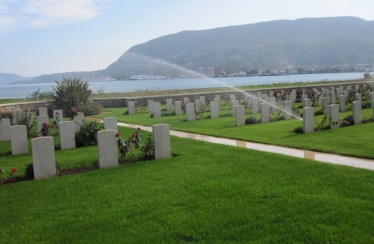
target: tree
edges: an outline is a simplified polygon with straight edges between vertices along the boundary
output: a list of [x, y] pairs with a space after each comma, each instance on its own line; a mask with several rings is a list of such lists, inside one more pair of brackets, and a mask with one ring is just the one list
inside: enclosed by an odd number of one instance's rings
[[72, 79], [70, 78], [63, 78], [62, 82], [55, 81], [56, 85], [51, 93], [52, 99], [54, 100], [54, 104], [57, 108], [65, 110], [69, 110], [73, 107], [77, 107], [84, 104], [90, 102], [89, 98], [92, 94], [92, 90], [89, 89], [89, 85], [87, 81], [85, 81], [80, 77], [76, 77]]
[[365, 74], [363, 75], [365, 79], [370, 78], [371, 77], [370, 73], [366, 72], [367, 73], [363, 73]]

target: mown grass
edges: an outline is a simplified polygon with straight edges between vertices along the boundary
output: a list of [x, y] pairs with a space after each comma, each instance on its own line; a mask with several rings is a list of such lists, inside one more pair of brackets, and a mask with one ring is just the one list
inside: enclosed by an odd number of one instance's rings
[[[354, 126], [339, 128], [331, 130], [321, 131], [309, 134], [297, 134], [293, 132], [294, 129], [303, 125], [301, 120], [297, 119], [278, 121], [274, 122], [248, 125], [239, 127], [235, 126], [235, 117], [231, 115], [231, 111], [225, 107], [220, 112], [220, 116], [225, 116], [215, 119], [206, 118], [210, 115], [207, 111], [203, 116], [203, 119], [199, 119], [189, 122], [185, 121], [186, 115], [176, 116], [170, 116], [158, 118], [151, 118], [149, 113], [145, 112], [132, 115], [124, 115], [126, 108], [110, 108], [105, 110], [112, 113], [96, 116], [98, 118], [110, 117], [115, 116], [120, 121], [130, 123], [150, 126], [156, 124], [163, 123], [170, 124], [171, 129], [176, 130], [208, 135], [276, 145], [338, 154], [366, 158], [374, 158], [374, 152], [371, 145], [374, 143], [374, 123], [368, 123]], [[367, 119], [372, 117], [372, 108], [362, 109], [362, 117]], [[346, 117], [352, 114], [352, 111], [338, 114], [341, 120]], [[321, 121], [323, 116], [315, 116], [315, 126]], [[259, 113], [254, 116], [260, 118]], [[250, 114], [246, 114], [246, 118], [250, 116]], [[320, 110], [320, 107], [315, 109]]]
[[[108, 169], [91, 171], [86, 173], [4, 185], [0, 187], [1, 210], [0, 219], [0, 240], [7, 243], [182, 243], [189, 242], [212, 243], [287, 243], [291, 242], [308, 243], [374, 243], [374, 193], [374, 172], [366, 170], [327, 164], [301, 159], [181, 138], [171, 137], [172, 153], [177, 156], [168, 159], [124, 165]], [[68, 168], [72, 161], [94, 164], [97, 159], [97, 146], [85, 148], [62, 151], [56, 151], [56, 161]], [[23, 161], [30, 162], [31, 155], [0, 157], [1, 163], [9, 166], [13, 164], [20, 170], [20, 165]], [[129, 134], [133, 131], [128, 128], [119, 128], [121, 135]]]

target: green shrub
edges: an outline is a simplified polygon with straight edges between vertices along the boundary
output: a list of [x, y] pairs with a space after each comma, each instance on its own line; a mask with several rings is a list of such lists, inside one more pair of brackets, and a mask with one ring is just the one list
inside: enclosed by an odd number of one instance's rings
[[72, 79], [70, 78], [63, 78], [62, 82], [56, 82], [56, 87], [51, 87], [54, 89], [51, 93], [52, 99], [54, 100], [53, 103], [55, 107], [66, 111], [72, 108], [76, 108], [81, 105], [86, 104], [90, 102], [89, 98], [92, 94], [92, 90], [88, 88], [89, 86], [88, 82], [83, 80], [81, 77], [79, 78], [76, 77]]
[[75, 135], [76, 147], [81, 147], [91, 145], [96, 145], [97, 143], [97, 132], [103, 129], [103, 125], [101, 124], [97, 124], [96, 121], [90, 121], [92, 122], [85, 123], [82, 125], [80, 125], [80, 129], [79, 130]]
[[340, 127], [342, 127], [351, 126], [355, 124], [354, 121], [353, 116], [352, 115], [345, 117], [340, 123]]
[[255, 118], [256, 117], [251, 116], [249, 117], [245, 120], [245, 125], [253, 124], [260, 123], [260, 120]]
[[102, 110], [102, 106], [99, 103], [95, 102], [91, 102], [93, 103], [88, 103], [78, 106], [78, 110], [81, 112], [83, 112], [85, 116], [89, 116], [93, 115], [100, 114]]

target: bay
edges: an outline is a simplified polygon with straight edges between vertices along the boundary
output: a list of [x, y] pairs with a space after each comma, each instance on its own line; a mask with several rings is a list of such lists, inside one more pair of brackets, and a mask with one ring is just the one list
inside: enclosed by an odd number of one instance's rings
[[[244, 86], [270, 84], [304, 82], [312, 82], [328, 80], [339, 80], [343, 81], [363, 78], [363, 73], [335, 73], [331, 74], [311, 74], [295, 75], [273, 76], [263, 76], [241, 77], [207, 78], [182, 79], [140, 80], [107, 81], [99, 82], [90, 82], [89, 85], [90, 89], [95, 93], [108, 93], [127, 92], [150, 90], [172, 90], [179, 89], [202, 88], [207, 88], [231, 86]], [[0, 85], [0, 99], [15, 98], [25, 98], [38, 89], [42, 92], [47, 92], [52, 90], [52, 86], [56, 86], [56, 83], [51, 83], [29, 84], [7, 85]]]

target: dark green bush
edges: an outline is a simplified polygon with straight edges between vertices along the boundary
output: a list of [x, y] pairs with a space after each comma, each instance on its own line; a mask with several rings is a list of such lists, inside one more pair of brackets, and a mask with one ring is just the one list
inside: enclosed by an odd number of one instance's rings
[[352, 115], [345, 117], [340, 123], [340, 127], [342, 127], [351, 126], [355, 124], [354, 121], [353, 116]]
[[303, 127], [298, 127], [294, 129], [293, 132], [299, 134], [299, 133], [303, 133]]
[[90, 121], [92, 122], [85, 123], [81, 126], [79, 130], [75, 135], [76, 147], [81, 147], [91, 145], [96, 145], [97, 143], [97, 132], [103, 129], [103, 125], [95, 123], [97, 122], [95, 121]]
[[248, 117], [245, 121], [245, 125], [253, 124], [260, 123], [260, 120], [259, 120], [252, 116]]

